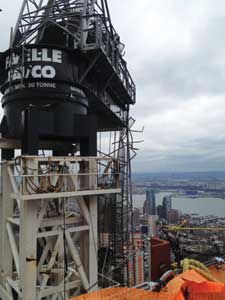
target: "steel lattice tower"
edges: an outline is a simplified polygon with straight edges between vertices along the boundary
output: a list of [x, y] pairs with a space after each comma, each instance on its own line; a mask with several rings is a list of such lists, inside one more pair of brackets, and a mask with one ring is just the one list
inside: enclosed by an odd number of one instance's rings
[[[5, 143], [0, 143], [0, 147], [4, 149], [3, 154], [5, 159], [10, 160], [14, 155], [14, 149], [21, 148], [22, 154], [37, 155], [40, 149], [53, 150], [54, 164], [58, 164], [58, 171], [63, 168], [59, 166], [67, 160], [62, 159], [57, 163], [57, 156], [66, 157], [70, 154], [80, 153], [86, 166], [82, 166], [82, 159], [68, 160], [70, 165], [79, 164], [76, 180], [80, 180], [79, 172], [84, 175], [86, 167], [90, 178], [86, 181], [90, 189], [94, 185], [95, 196], [86, 193], [83, 199], [77, 200], [84, 214], [88, 214], [85, 204], [93, 197], [93, 217], [96, 212], [96, 197], [106, 197], [111, 204], [113, 213], [111, 219], [115, 222], [110, 234], [110, 245], [112, 249], [112, 262], [116, 271], [111, 276], [123, 285], [130, 283], [127, 257], [132, 250], [132, 211], [130, 153], [132, 146], [131, 129], [133, 122], [129, 115], [130, 105], [134, 105], [136, 100], [136, 88], [127, 68], [127, 64], [124, 58], [124, 46], [112, 24], [107, 0], [24, 0], [15, 28], [11, 33], [9, 50], [0, 54], [0, 89], [3, 95], [2, 102], [4, 114], [0, 129]], [[113, 143], [118, 146], [108, 153], [101, 153], [97, 147], [97, 136], [98, 132], [115, 132], [116, 137]], [[18, 162], [9, 165], [8, 170], [4, 167], [4, 173], [14, 186], [5, 185], [8, 190], [4, 192], [5, 202], [7, 191], [13, 189], [16, 194], [16, 182], [12, 180], [17, 172]], [[120, 193], [117, 188], [114, 194], [111, 192], [99, 193], [95, 191], [101, 187], [114, 183], [115, 177], [120, 186]], [[88, 283], [88, 278], [83, 271], [78, 270], [81, 274], [81, 286], [87, 290], [92, 288], [93, 278]], [[35, 174], [20, 173], [24, 181], [27, 176], [41, 176], [38, 165], [44, 162], [36, 160]], [[97, 183], [91, 174], [90, 164], [95, 170], [99, 169], [108, 170], [102, 174], [102, 178], [98, 173]], [[97, 157], [98, 152], [106, 161], [104, 166], [98, 166], [100, 159], [89, 162], [89, 158]], [[58, 205], [54, 201], [53, 209], [56, 215], [64, 212], [58, 209]], [[40, 233], [41, 238], [45, 240], [41, 247], [47, 243], [47, 234]], [[73, 248], [71, 237], [67, 235], [69, 247]], [[73, 192], [74, 185], [70, 183], [68, 193]], [[24, 210], [22, 214], [23, 222], [27, 223]], [[83, 225], [82, 230], [91, 225], [89, 220], [88, 224]], [[27, 170], [23, 165], [19, 165], [20, 170]], [[12, 218], [4, 212], [4, 218]], [[18, 264], [14, 275], [19, 273]], [[87, 265], [84, 271], [91, 272]], [[40, 203], [39, 209], [43, 209], [43, 217], [45, 212]], [[32, 162], [27, 157], [28, 163], [32, 166]], [[75, 263], [79, 262], [79, 258], [75, 257]], [[3, 295], [6, 299], [9, 290]], [[38, 187], [38, 182], [31, 186]], [[69, 281], [63, 284], [70, 286]], [[13, 240], [15, 248], [17, 242]], [[49, 170], [53, 168], [50, 163]], [[17, 290], [19, 297], [21, 291]], [[35, 191], [40, 192], [40, 187]], [[99, 229], [101, 234], [101, 223]]]

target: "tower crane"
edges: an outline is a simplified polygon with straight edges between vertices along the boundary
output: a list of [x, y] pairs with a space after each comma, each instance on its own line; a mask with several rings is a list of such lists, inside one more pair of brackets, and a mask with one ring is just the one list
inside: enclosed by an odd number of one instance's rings
[[[107, 0], [23, 0], [20, 12], [15, 27], [11, 31], [9, 48], [0, 53], [0, 91], [2, 95], [1, 103], [4, 112], [0, 126], [0, 149], [2, 149], [2, 194], [0, 201], [0, 299], [9, 300], [13, 298], [26, 300], [35, 299], [67, 299], [84, 291], [96, 290], [99, 284], [98, 259], [98, 248], [102, 227], [101, 217], [110, 223], [109, 240], [113, 261], [113, 266], [123, 265], [114, 271], [110, 279], [126, 286], [132, 276], [127, 259], [127, 254], [130, 244], [130, 234], [133, 230], [132, 221], [131, 171], [130, 161], [133, 144], [131, 133], [134, 120], [130, 114], [130, 106], [136, 103], [136, 88], [124, 57], [124, 47], [112, 23]], [[111, 203], [110, 220], [106, 220], [108, 215], [99, 214], [103, 201]], [[20, 157], [15, 157], [15, 149], [22, 151]]]

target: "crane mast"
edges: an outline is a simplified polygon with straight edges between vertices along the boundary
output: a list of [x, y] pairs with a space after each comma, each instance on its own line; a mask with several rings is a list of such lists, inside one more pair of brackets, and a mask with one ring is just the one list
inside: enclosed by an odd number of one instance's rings
[[[109, 286], [116, 282], [122, 285], [135, 284], [135, 276], [129, 268], [128, 258], [133, 252], [132, 235], [131, 154], [134, 149], [131, 134], [134, 121], [130, 114], [130, 106], [136, 103], [136, 87], [128, 70], [124, 55], [124, 46], [112, 24], [107, 0], [24, 0], [14, 29], [11, 33], [9, 49], [0, 53], [0, 88], [4, 113], [0, 127], [1, 136], [0, 145], [2, 152], [2, 196], [0, 200], [0, 269], [0, 298], [5, 300], [20, 299], [67, 299], [82, 292], [97, 289], [101, 282], [100, 277], [109, 279]], [[102, 225], [108, 216], [100, 214], [106, 201], [111, 208], [110, 221], [114, 226], [106, 230], [108, 235], [108, 249], [104, 261], [108, 261], [109, 252], [112, 257], [112, 268], [107, 274], [99, 270], [100, 237], [105, 230]], [[107, 142], [110, 145], [108, 151], [102, 151]], [[21, 150], [21, 155], [15, 157], [16, 149]], [[105, 141], [102, 146], [101, 135], [105, 135]]]

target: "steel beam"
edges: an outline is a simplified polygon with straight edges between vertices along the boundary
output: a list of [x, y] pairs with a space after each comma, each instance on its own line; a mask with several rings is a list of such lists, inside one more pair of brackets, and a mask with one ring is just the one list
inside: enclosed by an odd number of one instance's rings
[[14, 204], [12, 199], [10, 199], [9, 195], [12, 191], [12, 187], [11, 186], [7, 169], [7, 164], [6, 162], [2, 164], [2, 199], [2, 216], [1, 237], [1, 241], [2, 255], [0, 263], [2, 272], [2, 281], [4, 286], [6, 283], [6, 277], [12, 277], [13, 268], [12, 266], [13, 262], [12, 251], [10, 251], [11, 246], [7, 231], [7, 224], [8, 220], [6, 220], [10, 217], [13, 217], [13, 204]]

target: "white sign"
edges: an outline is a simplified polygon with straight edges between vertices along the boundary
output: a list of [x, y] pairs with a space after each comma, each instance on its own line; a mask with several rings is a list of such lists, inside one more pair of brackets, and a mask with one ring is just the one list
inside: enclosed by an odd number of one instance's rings
[[8, 70], [8, 81], [15, 80], [25, 78], [31, 78], [38, 79], [42, 78], [47, 79], [51, 79], [55, 78], [56, 74], [56, 69], [51, 65], [46, 65], [43, 63], [48, 62], [62, 64], [62, 51], [60, 50], [43, 48], [39, 49], [37, 48], [33, 48], [27, 50], [25, 58], [25, 63], [30, 62], [42, 62], [42, 65], [38, 64], [26, 65], [26, 68], [24, 68], [21, 62], [22, 58], [19, 54], [14, 53], [6, 58], [6, 70]]

